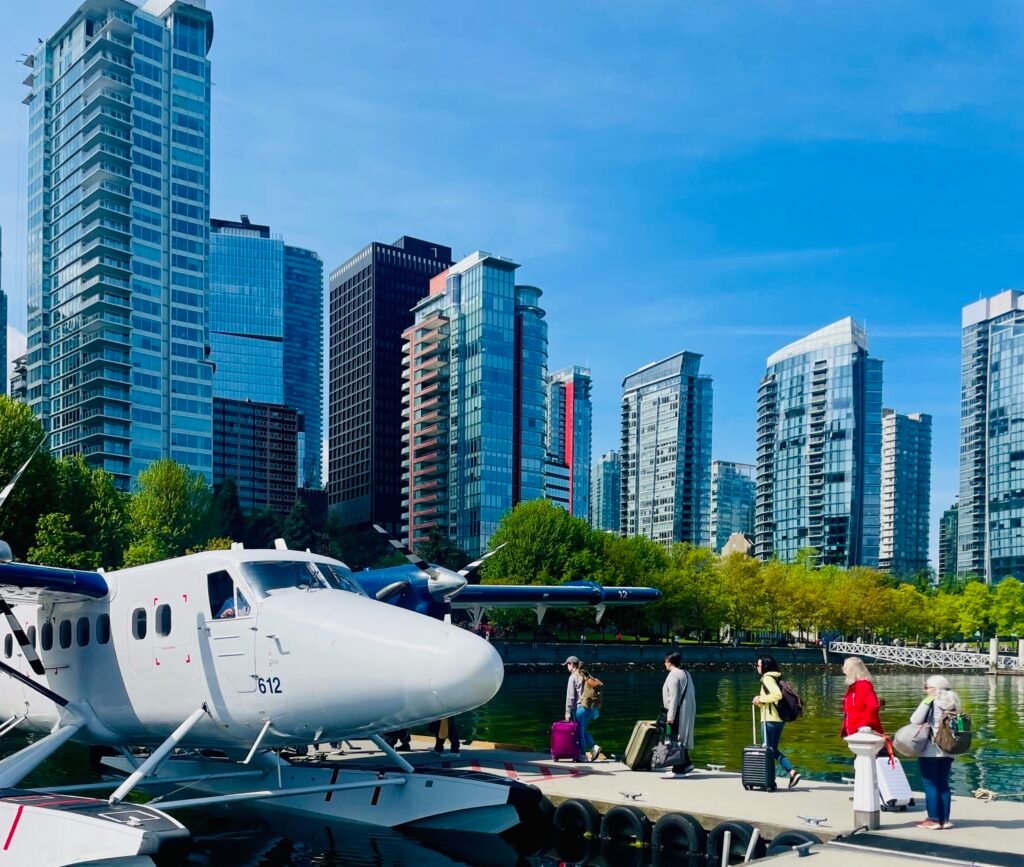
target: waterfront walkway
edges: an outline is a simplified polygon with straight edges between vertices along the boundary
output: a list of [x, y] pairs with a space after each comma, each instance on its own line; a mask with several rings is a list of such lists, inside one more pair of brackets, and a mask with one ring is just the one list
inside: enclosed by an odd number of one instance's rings
[[[708, 829], [726, 820], [745, 820], [759, 829], [768, 840], [784, 830], [803, 830], [828, 841], [853, 830], [852, 785], [804, 780], [793, 790], [782, 788], [772, 793], [744, 790], [738, 773], [700, 768], [682, 779], [663, 780], [658, 772], [632, 772], [618, 760], [579, 764], [551, 761], [548, 755], [522, 751], [514, 747], [477, 742], [463, 749], [461, 757], [439, 756], [431, 751], [432, 739], [414, 738], [415, 750], [402, 754], [418, 767], [446, 767], [478, 770], [536, 785], [556, 805], [567, 799], [587, 799], [603, 814], [616, 805], [628, 804], [641, 808], [652, 822], [670, 811], [690, 814]], [[954, 795], [951, 818], [955, 828], [933, 832], [914, 827], [925, 817], [923, 795], [916, 794], [917, 805], [904, 812], [881, 812], [881, 828], [875, 833], [881, 846], [897, 849], [890, 856], [829, 847], [830, 864], [935, 863], [936, 857], [941, 863], [1024, 864], [1024, 804], [1012, 801], [986, 801]], [[369, 743], [359, 742], [360, 750], [328, 757], [344, 762], [378, 761], [381, 757]]]

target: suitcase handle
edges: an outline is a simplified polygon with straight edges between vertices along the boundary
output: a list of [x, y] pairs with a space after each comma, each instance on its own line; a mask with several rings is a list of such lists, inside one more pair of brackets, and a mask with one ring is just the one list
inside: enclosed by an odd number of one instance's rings
[[760, 742], [758, 738], [757, 731], [756, 722], [757, 706], [752, 703], [751, 705], [752, 715], [752, 744], [759, 744]]

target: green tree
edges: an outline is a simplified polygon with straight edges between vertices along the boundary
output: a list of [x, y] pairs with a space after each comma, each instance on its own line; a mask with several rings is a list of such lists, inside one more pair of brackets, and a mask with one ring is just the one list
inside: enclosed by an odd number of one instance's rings
[[139, 475], [137, 488], [130, 500], [128, 510], [130, 531], [132, 542], [125, 556], [126, 565], [136, 565], [177, 556], [207, 541], [206, 529], [210, 506], [210, 492], [204, 478], [171, 460], [164, 459], [153, 463]]
[[1009, 637], [1013, 635], [1024, 636], [1024, 585], [1014, 577], [1005, 577], [996, 587], [991, 599], [991, 618], [998, 636]]
[[722, 599], [728, 621], [734, 636], [743, 630], [753, 630], [765, 625], [765, 588], [761, 578], [762, 567], [759, 562], [737, 551], [722, 559], [717, 565], [721, 583]]
[[216, 485], [212, 501], [209, 528], [210, 533], [215, 537], [225, 537], [237, 541], [242, 541], [246, 527], [246, 519], [240, 505], [236, 481], [232, 477]]
[[282, 530], [282, 535], [290, 549], [302, 551], [308, 550], [315, 551], [317, 543], [317, 534], [312, 521], [312, 516], [307, 505], [301, 498], [297, 498], [284, 523]]
[[959, 607], [959, 629], [965, 638], [972, 637], [983, 638], [987, 636], [991, 621], [991, 596], [988, 586], [979, 580], [972, 580], [965, 585]]
[[[0, 538], [8, 542], [16, 556], [24, 556], [34, 543], [37, 523], [41, 515], [52, 512], [56, 491], [53, 459], [44, 443], [28, 465], [9, 498], [0, 510]], [[6, 486], [37, 447], [44, 435], [42, 425], [25, 404], [0, 395], [0, 489]]]
[[429, 529], [425, 540], [420, 542], [416, 546], [416, 553], [424, 560], [429, 563], [439, 565], [452, 570], [457, 570], [461, 569], [470, 563], [472, 558], [453, 541], [444, 530], [435, 525]]
[[37, 532], [37, 544], [28, 551], [28, 562], [65, 568], [90, 570], [95, 569], [100, 565], [98, 552], [89, 549], [85, 535], [74, 528], [71, 516], [64, 513], [51, 513], [40, 517]]
[[696, 629], [700, 643], [710, 636], [718, 637], [721, 624], [726, 615], [727, 607], [717, 566], [717, 556], [708, 548], [699, 547], [686, 543], [675, 543], [670, 552], [669, 585], [672, 599], [677, 601], [678, 624]]
[[275, 540], [282, 536], [282, 522], [278, 514], [269, 509], [264, 509], [252, 515], [249, 520], [244, 535], [244, 544], [246, 548], [257, 549], [270, 549], [274, 547]]
[[590, 577], [596, 573], [599, 562], [593, 532], [585, 521], [571, 516], [564, 510], [545, 500], [536, 500], [519, 504], [510, 512], [506, 513], [490, 541], [491, 548], [504, 547], [488, 560], [482, 570], [485, 583], [548, 584]]

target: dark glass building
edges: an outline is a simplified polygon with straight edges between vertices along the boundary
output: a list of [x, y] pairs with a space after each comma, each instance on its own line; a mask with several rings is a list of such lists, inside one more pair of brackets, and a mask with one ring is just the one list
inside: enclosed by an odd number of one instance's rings
[[297, 447], [299, 415], [295, 409], [287, 406], [216, 397], [213, 402], [214, 428], [214, 475], [218, 480], [231, 478], [236, 481], [240, 507], [248, 512], [269, 509], [286, 516], [296, 501]]
[[414, 323], [412, 308], [428, 294], [430, 279], [453, 264], [449, 247], [405, 236], [390, 245], [374, 241], [330, 274], [328, 495], [331, 508], [337, 510], [345, 524], [380, 523], [397, 535], [402, 525], [402, 333]]
[[958, 506], [955, 502], [951, 507], [943, 512], [940, 522], [938, 578], [942, 579], [955, 578], [957, 574], [957, 546], [958, 524]]

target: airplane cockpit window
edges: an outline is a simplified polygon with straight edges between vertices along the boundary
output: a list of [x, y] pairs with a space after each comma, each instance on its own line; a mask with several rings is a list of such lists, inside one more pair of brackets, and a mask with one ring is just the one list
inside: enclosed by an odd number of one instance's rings
[[111, 635], [109, 614], [101, 614], [97, 617], [96, 626], [96, 633], [97, 643], [103, 645], [109, 643]]
[[4, 654], [5, 658], [11, 658], [13, 651], [13, 637], [11, 634], [7, 634], [4, 639]]
[[65, 619], [60, 622], [59, 627], [59, 644], [62, 649], [67, 649], [71, 646], [72, 640], [72, 626], [70, 620]]
[[217, 619], [228, 619], [238, 617], [247, 617], [250, 613], [250, 606], [240, 588], [236, 588], [235, 583], [230, 574], [225, 569], [208, 574], [208, 589], [211, 614]]
[[337, 589], [366, 596], [362, 588], [338, 568], [331, 564], [306, 561], [280, 561], [245, 562], [240, 565], [248, 581], [262, 597], [274, 591], [289, 588], [297, 588], [302, 590], [319, 589]]
[[171, 617], [171, 609], [170, 605], [164, 604], [157, 607], [156, 615], [156, 630], [158, 635], [163, 636], [170, 635], [172, 618]]
[[44, 651], [48, 651], [52, 649], [53, 643], [53, 625], [48, 621], [41, 626], [40, 637], [41, 649]]
[[78, 646], [83, 647], [88, 645], [90, 637], [90, 621], [88, 617], [80, 617], [77, 622], [76, 628], [77, 632], [77, 642]]
[[147, 632], [147, 615], [145, 609], [139, 608], [133, 612], [132, 619], [132, 626], [133, 636], [138, 640], [145, 639]]

